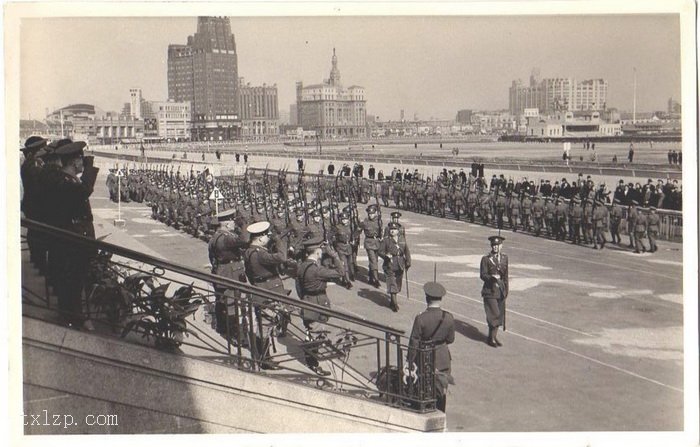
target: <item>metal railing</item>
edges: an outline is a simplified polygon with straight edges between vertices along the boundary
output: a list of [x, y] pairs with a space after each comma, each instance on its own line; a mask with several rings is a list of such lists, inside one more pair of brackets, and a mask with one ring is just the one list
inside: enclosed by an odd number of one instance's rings
[[[405, 363], [410, 350], [403, 331], [347, 313], [320, 306], [223, 277], [195, 270], [183, 265], [156, 258], [134, 250], [79, 235], [31, 220], [22, 219], [21, 225], [44, 238], [53, 249], [81, 247], [98, 254], [91, 259], [89, 272], [85, 272], [85, 314], [102, 333], [193, 357], [326, 390], [421, 412], [435, 411], [434, 346], [410, 347], [416, 360], [410, 367]], [[49, 287], [23, 286], [24, 313], [32, 317], [32, 309], [50, 307]], [[301, 323], [300, 314], [305, 311], [315, 311], [327, 316], [326, 330], [317, 333], [307, 331]], [[330, 370], [331, 376], [322, 376], [310, 371], [302, 359], [310, 356]], [[211, 309], [216, 307], [217, 299], [223, 310], [225, 326], [213, 328], [219, 318], [213, 318]], [[197, 315], [203, 315], [204, 319], [196, 320]]]

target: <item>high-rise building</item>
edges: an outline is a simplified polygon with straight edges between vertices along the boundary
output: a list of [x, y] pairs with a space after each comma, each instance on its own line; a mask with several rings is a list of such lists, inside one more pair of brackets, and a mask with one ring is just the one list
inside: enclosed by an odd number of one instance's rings
[[468, 109], [464, 109], [458, 111], [456, 119], [457, 123], [462, 124], [471, 124], [471, 122], [472, 110]]
[[225, 17], [198, 17], [196, 34], [188, 37], [186, 45], [171, 44], [168, 48], [168, 99], [178, 102], [190, 101], [192, 107], [192, 139], [200, 141], [207, 140], [230, 140], [240, 134], [240, 124], [237, 95], [238, 81], [238, 68], [235, 38], [231, 31], [230, 20]]
[[141, 105], [143, 100], [142, 96], [142, 92], [140, 88], [132, 88], [129, 90], [130, 94], [130, 115], [135, 118], [143, 118], [142, 114]]
[[275, 136], [279, 134], [279, 115], [277, 89], [276, 84], [268, 87], [265, 83], [261, 86], [251, 86], [250, 83], [244, 85], [242, 79], [238, 90], [240, 115], [241, 121], [241, 131], [240, 135], [244, 137], [254, 137]]
[[608, 82], [603, 79], [591, 79], [578, 82], [571, 78], [546, 78], [539, 81], [539, 70], [535, 69], [530, 77], [529, 85], [525, 86], [520, 80], [513, 81], [509, 90], [509, 110], [512, 115], [519, 116], [523, 114], [525, 109], [537, 108], [542, 115], [547, 115], [562, 111], [577, 111], [604, 110], [606, 106]]
[[355, 85], [345, 88], [341, 84], [341, 78], [336, 53], [333, 49], [332, 66], [329, 77], [320, 84], [304, 86], [302, 82], [296, 82], [297, 110], [297, 123], [306, 130], [315, 130], [320, 138], [357, 138], [366, 136], [366, 108], [365, 91], [363, 87]]

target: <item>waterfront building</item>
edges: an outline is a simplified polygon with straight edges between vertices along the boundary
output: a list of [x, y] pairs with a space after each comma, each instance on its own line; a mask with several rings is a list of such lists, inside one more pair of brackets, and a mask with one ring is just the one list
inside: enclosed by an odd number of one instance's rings
[[195, 34], [188, 37], [186, 45], [172, 44], [168, 46], [168, 98], [176, 102], [190, 101], [192, 117], [192, 139], [198, 141], [211, 141], [230, 140], [238, 136], [240, 129], [237, 92], [238, 84], [238, 66], [235, 39], [231, 31], [230, 20], [225, 17], [199, 17]]
[[547, 115], [563, 111], [583, 111], [604, 110], [606, 107], [608, 84], [605, 79], [593, 79], [578, 81], [572, 78], [547, 78], [540, 80], [536, 71], [531, 75], [529, 85], [525, 86], [521, 80], [513, 80], [509, 91], [509, 110], [512, 115], [519, 116], [523, 114], [525, 109], [532, 108], [537, 108], [542, 115]]
[[314, 130], [320, 138], [360, 138], [366, 136], [366, 106], [365, 91], [363, 87], [355, 85], [345, 88], [341, 83], [340, 72], [338, 68], [337, 57], [334, 48], [332, 59], [332, 67], [329, 78], [318, 84], [304, 86], [302, 82], [297, 82], [296, 86], [297, 106], [297, 123], [306, 130]]
[[[191, 105], [189, 101], [178, 102], [172, 101], [154, 101], [151, 104], [155, 118], [150, 118], [155, 120], [156, 134], [159, 139], [167, 141], [189, 141], [191, 137], [190, 131], [191, 125]], [[153, 124], [151, 120], [149, 127], [150, 132]]]
[[277, 85], [269, 86], [265, 84], [261, 86], [251, 86], [250, 83], [244, 85], [244, 80], [241, 78], [238, 91], [241, 126], [240, 137], [254, 137], [279, 136], [279, 115]]

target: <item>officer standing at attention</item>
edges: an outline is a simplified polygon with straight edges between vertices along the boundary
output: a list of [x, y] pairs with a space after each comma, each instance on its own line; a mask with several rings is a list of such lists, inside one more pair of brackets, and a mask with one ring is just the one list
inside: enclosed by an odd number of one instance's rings
[[[265, 220], [248, 225], [247, 230], [251, 239], [249, 248], [245, 251], [244, 256], [245, 269], [248, 280], [252, 285], [287, 296], [292, 291], [287, 291], [278, 273], [278, 267], [287, 262], [286, 253], [277, 251], [273, 253], [268, 252], [268, 246], [271, 240], [269, 235], [270, 223]], [[268, 315], [271, 310], [260, 306], [271, 304], [271, 300], [266, 300], [252, 295], [252, 302], [255, 308], [255, 316], [257, 320], [256, 355], [255, 361], [259, 361], [261, 369], [279, 369], [278, 364], [269, 358], [270, 340], [267, 334], [267, 330], [263, 329], [263, 320], [269, 322], [274, 320], [274, 316]]]
[[435, 347], [434, 362], [435, 380], [437, 401], [436, 406], [438, 410], [446, 412], [446, 391], [449, 383], [453, 383], [451, 375], [451, 356], [448, 345], [454, 342], [455, 336], [455, 329], [454, 318], [451, 313], [440, 308], [442, 298], [446, 293], [445, 287], [436, 282], [427, 282], [423, 288], [427, 304], [427, 309], [415, 317], [410, 338], [408, 360], [410, 366], [418, 361], [416, 366], [420, 367], [423, 363], [419, 357], [420, 349]]
[[364, 242], [364, 247], [367, 253], [369, 262], [368, 269], [368, 282], [375, 287], [380, 287], [378, 272], [378, 262], [377, 251], [380, 245], [382, 234], [382, 229], [378, 219], [378, 211], [376, 205], [371, 205], [366, 208], [368, 216], [360, 225], [365, 237]]
[[[89, 199], [92, 193], [99, 169], [93, 166], [94, 156], [84, 156], [83, 149], [87, 143], [81, 141], [63, 145], [55, 151], [61, 158], [63, 176], [58, 182], [52, 194], [55, 205], [55, 223], [60, 228], [91, 239], [95, 238], [92, 212]], [[51, 256], [56, 255], [56, 271], [55, 291], [58, 298], [58, 307], [69, 326], [82, 327], [87, 330], [94, 330], [92, 322], [83, 315], [82, 298], [85, 277], [89, 269], [91, 261], [97, 256], [96, 249], [69, 242], [59, 241], [52, 246]]]
[[401, 239], [399, 234], [400, 230], [399, 224], [395, 222], [390, 222], [388, 226], [389, 232], [382, 241], [378, 251], [379, 256], [384, 260], [383, 266], [383, 270], [386, 276], [387, 292], [390, 296], [390, 304], [391, 308], [394, 312], [398, 312], [399, 308], [397, 298], [397, 294], [401, 291], [404, 272], [410, 268], [411, 264], [411, 259], [410, 252], [406, 243], [405, 239]]
[[[224, 277], [235, 281], [246, 282], [245, 267], [243, 261], [243, 253], [249, 242], [249, 237], [247, 233], [237, 232], [234, 221], [235, 215], [235, 209], [219, 212], [218, 220], [219, 224], [218, 228], [208, 243], [209, 258], [212, 265], [212, 274]], [[215, 310], [217, 332], [223, 336], [233, 333], [238, 322], [234, 322], [230, 319], [236, 314], [235, 301], [226, 294], [227, 289], [219, 284], [214, 283], [216, 299]], [[232, 291], [233, 297], [241, 299], [240, 291]]]
[[501, 253], [502, 246], [504, 238], [500, 236], [492, 236], [488, 238], [491, 244], [491, 252], [482, 257], [480, 267], [480, 277], [484, 283], [481, 293], [484, 301], [484, 305], [489, 332], [487, 341], [490, 346], [494, 347], [503, 346], [497, 337], [498, 327], [503, 326], [505, 331], [506, 315], [506, 300], [509, 290], [508, 257]]
[[[342, 282], [344, 276], [343, 267], [337, 253], [324, 241], [321, 235], [307, 240], [303, 243], [307, 258], [298, 266], [296, 281], [296, 288], [299, 298], [303, 301], [325, 307], [331, 308], [331, 304], [326, 292], [327, 282], [331, 281]], [[333, 338], [327, 333], [329, 332], [324, 323], [328, 322], [328, 316], [316, 311], [303, 309], [301, 314], [303, 323], [306, 329], [306, 342]], [[317, 374], [323, 376], [327, 376], [331, 374], [320, 366], [315, 349], [307, 349], [305, 353], [305, 361], [307, 366]], [[324, 266], [321, 261], [324, 254], [334, 259], [336, 268], [332, 269]]]

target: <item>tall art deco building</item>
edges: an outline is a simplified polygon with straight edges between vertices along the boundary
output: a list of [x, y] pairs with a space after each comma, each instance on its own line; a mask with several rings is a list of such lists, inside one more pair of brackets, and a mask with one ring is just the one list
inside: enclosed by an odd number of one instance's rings
[[306, 130], [315, 130], [320, 138], [357, 138], [366, 136], [366, 108], [365, 91], [363, 87], [355, 85], [344, 88], [341, 83], [336, 54], [334, 48], [332, 59], [332, 67], [329, 78], [318, 84], [304, 86], [302, 82], [297, 82], [296, 86], [297, 104], [297, 123]]
[[168, 46], [168, 95], [170, 100], [179, 102], [190, 101], [192, 117], [192, 139], [196, 141], [208, 140], [213, 141], [231, 140], [240, 134], [240, 123], [237, 94], [238, 82], [238, 65], [235, 39], [232, 33], [229, 19], [224, 17], [198, 17], [196, 34], [188, 37], [186, 45], [172, 44]]

